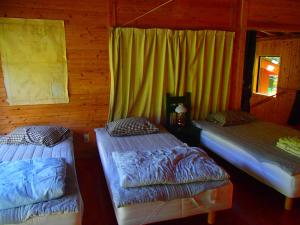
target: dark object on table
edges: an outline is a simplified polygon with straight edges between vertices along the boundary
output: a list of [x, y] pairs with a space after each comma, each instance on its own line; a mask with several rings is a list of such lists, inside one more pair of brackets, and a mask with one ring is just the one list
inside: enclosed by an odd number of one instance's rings
[[167, 128], [167, 130], [183, 142], [188, 144], [190, 146], [199, 146], [200, 144], [200, 135], [201, 129], [196, 127], [191, 124], [190, 125], [183, 127], [174, 126], [172, 127]]
[[295, 99], [292, 110], [291, 111], [288, 121], [288, 124], [294, 126], [299, 124], [300, 122], [300, 90], [297, 90]]
[[191, 121], [190, 111], [191, 107], [190, 98], [190, 93], [187, 92], [184, 96], [170, 96], [170, 94], [167, 94], [166, 99], [166, 123], [165, 125], [167, 130], [179, 139], [184, 142], [191, 146], [195, 146], [199, 145], [200, 133], [201, 129], [194, 126]]
[[190, 111], [191, 106], [190, 101], [190, 93], [187, 92], [184, 96], [172, 96], [168, 93], [166, 96], [166, 128], [173, 126], [178, 126], [182, 127], [186, 125], [188, 126], [191, 122]]

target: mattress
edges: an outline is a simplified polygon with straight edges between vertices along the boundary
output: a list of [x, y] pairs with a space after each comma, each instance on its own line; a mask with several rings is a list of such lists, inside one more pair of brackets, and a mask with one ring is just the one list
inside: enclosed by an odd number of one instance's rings
[[[166, 132], [156, 134], [122, 137], [112, 137], [102, 128], [98, 129], [95, 129], [99, 153], [110, 194], [113, 201], [113, 205], [118, 223], [120, 225], [129, 225], [142, 224], [167, 220], [184, 217], [192, 215], [230, 208], [232, 200], [232, 185], [230, 181], [218, 187], [210, 188], [192, 197], [167, 200], [160, 200], [148, 202], [142, 201], [138, 203], [120, 207], [115, 200], [116, 196], [116, 187], [119, 183], [116, 167], [112, 158], [112, 151], [141, 150], [150, 150], [165, 147], [171, 147], [184, 144], [172, 135]], [[176, 192], [178, 190], [172, 189], [167, 193], [172, 194], [172, 191]]]
[[64, 158], [67, 164], [66, 193], [63, 197], [49, 201], [28, 205], [5, 210], [0, 210], [0, 224], [10, 225], [11, 224], [19, 224], [23, 225], [27, 224], [40, 225], [80, 225], [83, 212], [83, 205], [76, 176], [75, 164], [74, 159], [72, 136], [66, 140], [53, 147], [48, 147], [37, 145], [0, 145], [0, 161], [10, 161], [37, 158]]
[[194, 121], [194, 124], [198, 127], [202, 129], [200, 136], [200, 142], [206, 147], [237, 167], [255, 178], [286, 196], [292, 198], [300, 197], [300, 176], [298, 167], [300, 166], [299, 159], [275, 147], [277, 141], [279, 137], [300, 135], [298, 131], [282, 126], [271, 123], [260, 121], [234, 126], [222, 127], [206, 121]]

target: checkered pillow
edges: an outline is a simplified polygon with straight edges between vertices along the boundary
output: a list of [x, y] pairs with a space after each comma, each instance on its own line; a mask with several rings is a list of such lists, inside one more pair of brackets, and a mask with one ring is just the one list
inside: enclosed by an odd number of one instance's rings
[[33, 144], [44, 145], [49, 147], [53, 146], [58, 143], [67, 138], [70, 134], [70, 130], [66, 128], [62, 127], [50, 126], [27, 126], [25, 127], [21, 127], [16, 129], [12, 132], [10, 134], [3, 136], [5, 137], [0, 138], [0, 144]]
[[70, 130], [66, 128], [62, 127], [50, 126], [32, 126], [27, 129], [26, 141], [33, 144], [38, 144], [48, 146], [53, 146], [58, 143], [65, 139], [69, 136], [70, 132]]
[[122, 119], [114, 121], [111, 122], [106, 124], [106, 129], [108, 133], [112, 136], [121, 136], [140, 135], [149, 134], [159, 132], [159, 129], [146, 119], [144, 118], [132, 117], [130, 118]]
[[20, 128], [16, 128], [15, 130], [8, 134], [1, 137], [0, 140], [0, 144], [28, 144], [25, 139], [26, 133], [26, 127], [18, 127]]

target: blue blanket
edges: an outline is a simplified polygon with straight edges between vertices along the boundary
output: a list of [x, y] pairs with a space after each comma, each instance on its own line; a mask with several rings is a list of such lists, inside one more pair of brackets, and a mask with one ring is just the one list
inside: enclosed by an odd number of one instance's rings
[[36, 159], [0, 162], [0, 209], [7, 209], [39, 202], [46, 201], [60, 197], [64, 194], [65, 179], [66, 171], [66, 164], [64, 159], [56, 158], [47, 158], [43, 159]]

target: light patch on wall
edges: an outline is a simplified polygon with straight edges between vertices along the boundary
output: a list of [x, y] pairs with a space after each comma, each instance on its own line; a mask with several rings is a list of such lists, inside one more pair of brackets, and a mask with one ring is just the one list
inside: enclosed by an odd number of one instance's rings
[[271, 65], [267, 65], [266, 70], [270, 71], [268, 72], [273, 72], [275, 68], [275, 67]]
[[69, 103], [67, 84], [68, 79], [67, 70], [66, 49], [64, 23], [63, 21], [55, 20], [24, 19], [0, 18], [0, 50], [5, 86], [9, 104], [12, 105], [52, 104], [57, 103]]

